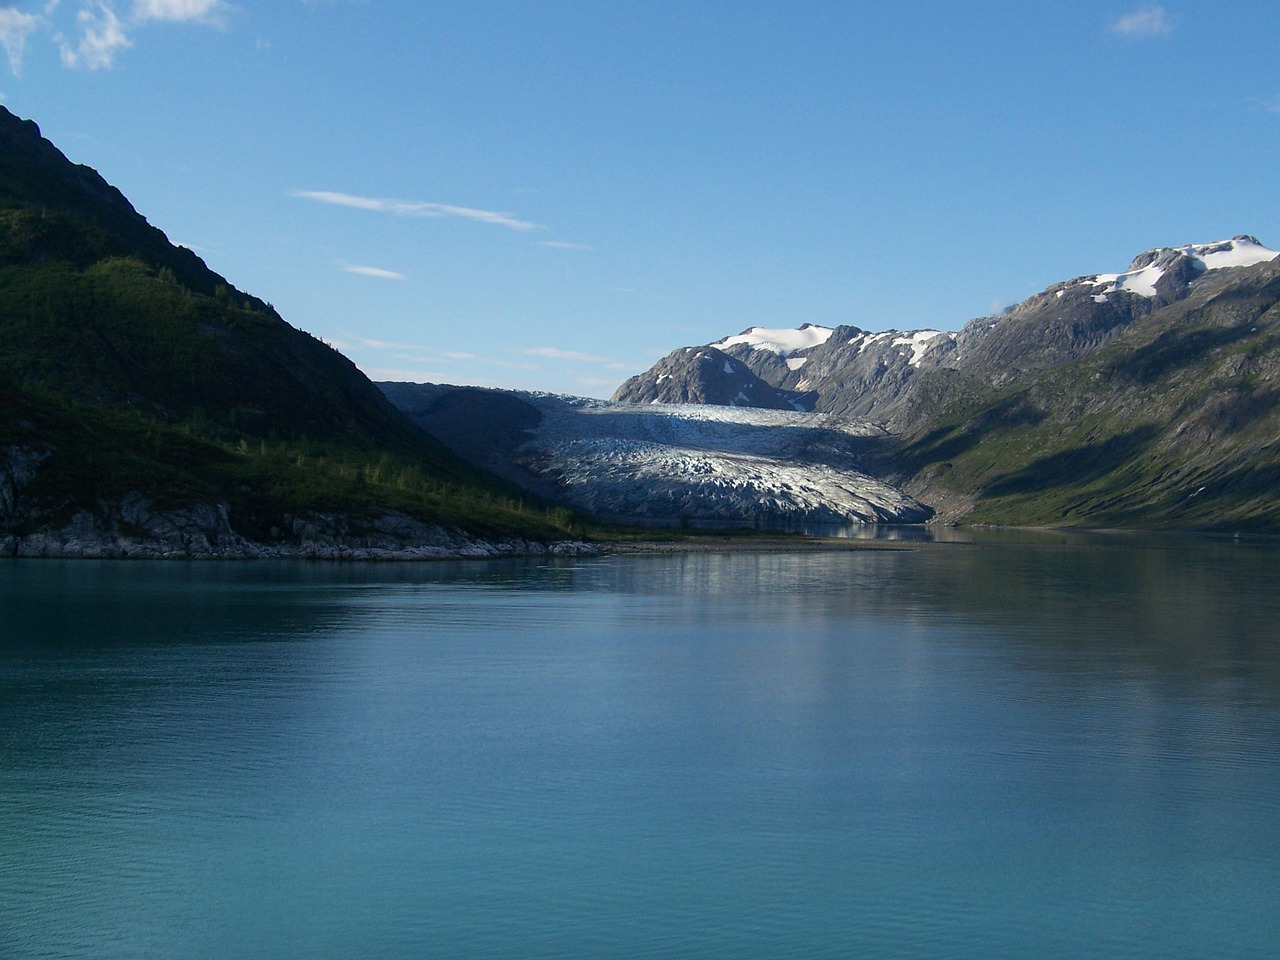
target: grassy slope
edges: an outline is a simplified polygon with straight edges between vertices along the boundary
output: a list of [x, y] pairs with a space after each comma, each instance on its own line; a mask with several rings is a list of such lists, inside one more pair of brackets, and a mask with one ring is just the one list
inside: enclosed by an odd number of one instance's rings
[[1059, 366], [1026, 385], [959, 403], [901, 445], [895, 466], [917, 491], [936, 500], [972, 504], [967, 521], [1010, 524], [1061, 524], [1280, 529], [1280, 267], [1261, 268], [1251, 286], [1181, 303], [1138, 323], [1118, 341], [1084, 361]]

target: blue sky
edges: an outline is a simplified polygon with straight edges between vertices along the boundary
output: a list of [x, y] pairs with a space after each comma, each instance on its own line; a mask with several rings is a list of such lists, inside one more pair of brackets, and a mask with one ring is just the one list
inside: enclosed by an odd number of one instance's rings
[[851, 324], [870, 330], [952, 329], [1074, 275], [1121, 270], [1150, 246], [1208, 242], [1246, 231], [1280, 249], [1280, 8], [1272, 2], [873, 3], [805, 2], [538, 2], [335, 0], [37, 0], [0, 5], [0, 98], [13, 113], [33, 119], [71, 159], [97, 168], [153, 223], [241, 287], [273, 303], [288, 321], [338, 346], [373, 378], [495, 385], [602, 397], [676, 347], [709, 342], [752, 325]]

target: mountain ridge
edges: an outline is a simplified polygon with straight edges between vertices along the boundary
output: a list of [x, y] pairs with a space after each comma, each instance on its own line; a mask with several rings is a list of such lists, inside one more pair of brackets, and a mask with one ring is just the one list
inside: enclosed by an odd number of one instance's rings
[[[1241, 234], [1227, 241], [1150, 249], [1134, 257], [1127, 271], [1111, 274], [1092, 274], [1056, 283], [993, 316], [975, 318], [953, 333], [933, 328], [874, 332], [851, 326], [828, 328], [806, 324], [794, 331], [754, 327], [703, 346], [679, 348], [619, 387], [612, 399], [622, 402], [718, 402], [744, 406], [787, 404], [821, 412], [850, 414], [884, 420], [894, 430], [906, 427], [900, 409], [912, 408], [911, 383], [917, 373], [942, 370], [976, 373], [997, 386], [1066, 361], [1079, 359], [1109, 342], [1141, 317], [1186, 298], [1194, 287], [1221, 271], [1245, 269], [1274, 261], [1278, 255], [1250, 235]], [[693, 365], [713, 349], [742, 364], [760, 381], [750, 390], [738, 390], [720, 374], [720, 363]]]
[[[865, 425], [857, 442], [846, 440], [847, 466], [901, 491], [930, 511], [935, 521], [1026, 525], [1141, 526], [1280, 531], [1280, 257], [1246, 233], [1227, 241], [1150, 249], [1134, 257], [1126, 271], [1062, 280], [993, 317], [976, 318], [957, 331], [866, 331], [856, 327], [751, 328], [702, 346], [681, 347], [620, 387], [613, 402], [621, 407], [678, 411], [680, 403], [740, 410], [828, 418]], [[539, 457], [548, 446], [535, 426], [493, 456]], [[478, 393], [467, 401], [476, 410], [491, 402]], [[662, 482], [682, 485], [687, 478], [674, 474]], [[485, 446], [482, 435], [465, 441], [473, 448]], [[594, 469], [579, 458], [574, 471]]]

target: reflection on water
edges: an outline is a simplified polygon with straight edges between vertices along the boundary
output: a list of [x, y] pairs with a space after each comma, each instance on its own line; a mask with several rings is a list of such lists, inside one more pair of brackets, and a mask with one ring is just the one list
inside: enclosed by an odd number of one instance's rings
[[0, 955], [18, 957], [700, 957], [845, 956], [1189, 958], [1263, 956], [1275, 944], [1280, 856], [1280, 596], [1280, 549], [1268, 542], [988, 532], [961, 542], [827, 553], [742, 553], [435, 565], [0, 562]]

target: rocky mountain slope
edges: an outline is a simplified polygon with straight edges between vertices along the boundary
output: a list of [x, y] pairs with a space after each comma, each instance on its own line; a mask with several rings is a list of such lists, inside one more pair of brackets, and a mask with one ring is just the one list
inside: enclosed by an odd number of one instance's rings
[[1280, 257], [1249, 236], [1218, 243], [1147, 251], [1121, 273], [1092, 275], [1058, 283], [999, 315], [974, 320], [958, 331], [867, 332], [853, 327], [748, 330], [712, 344], [678, 349], [618, 391], [612, 404], [467, 388], [382, 383], [392, 401], [462, 456], [540, 495], [601, 515], [654, 522], [709, 520], [794, 528], [824, 522], [916, 522], [922, 519], [1025, 525], [1098, 525], [1280, 531]]
[[471, 533], [555, 537], [564, 519], [519, 503], [519, 494], [459, 458], [405, 419], [346, 357], [284, 321], [269, 304], [238, 290], [190, 251], [174, 246], [95, 171], [69, 161], [34, 125], [0, 108], [0, 552], [227, 555], [270, 552], [325, 554], [347, 550], [446, 549]]
[[903, 430], [881, 464], [890, 474], [945, 514], [954, 511], [972, 520], [1007, 523], [1068, 523], [1280, 530], [1280, 263], [1280, 259], [1203, 276], [1186, 296], [1140, 317], [1081, 358], [1008, 378], [971, 381], [965, 390], [944, 382], [917, 407], [927, 414]]
[[1093, 275], [1058, 283], [997, 316], [974, 319], [956, 333], [930, 329], [873, 333], [849, 325], [832, 329], [805, 325], [797, 331], [752, 329], [705, 346], [681, 348], [619, 388], [613, 399], [623, 402], [691, 402], [802, 409], [873, 417], [896, 432], [905, 429], [935, 408], [942, 397], [1011, 384], [1065, 362], [1080, 360], [1111, 342], [1139, 320], [1183, 300], [1196, 291], [1233, 283], [1245, 269], [1272, 261], [1277, 255], [1250, 236], [1239, 236], [1221, 243], [1150, 250], [1136, 258], [1125, 273]]
[[742, 364], [759, 383], [731, 394], [728, 403], [739, 406], [790, 404], [828, 414], [868, 417], [885, 426], [887, 440], [863, 462], [866, 469], [914, 494], [945, 518], [992, 522], [1280, 528], [1280, 256], [1243, 234], [1222, 243], [1155, 249], [1142, 254], [1122, 273], [1092, 275], [1058, 283], [996, 317], [974, 319], [958, 332], [923, 331], [871, 333], [850, 327], [774, 331], [754, 329], [703, 347], [682, 348], [617, 391], [618, 401], [663, 402], [687, 395], [694, 383], [704, 397], [728, 395], [731, 364]]

